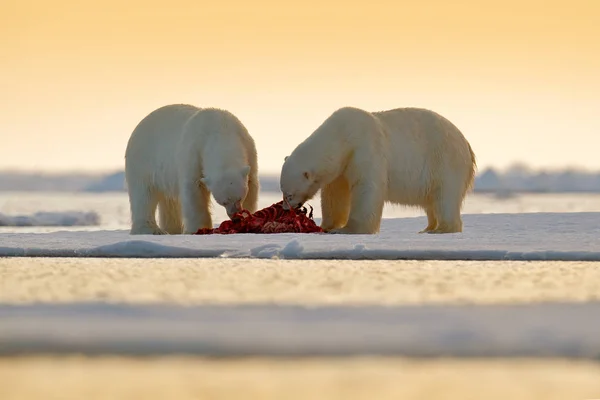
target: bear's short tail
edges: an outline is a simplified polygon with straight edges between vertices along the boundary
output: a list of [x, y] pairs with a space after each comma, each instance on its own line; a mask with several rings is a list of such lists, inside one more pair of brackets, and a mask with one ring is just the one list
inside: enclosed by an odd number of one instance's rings
[[465, 193], [474, 189], [474, 184], [475, 176], [477, 168], [477, 163], [475, 154], [471, 147], [469, 143], [467, 141], [467, 145], [470, 153], [471, 160], [471, 163], [468, 180], [467, 179], [467, 184], [465, 189]]

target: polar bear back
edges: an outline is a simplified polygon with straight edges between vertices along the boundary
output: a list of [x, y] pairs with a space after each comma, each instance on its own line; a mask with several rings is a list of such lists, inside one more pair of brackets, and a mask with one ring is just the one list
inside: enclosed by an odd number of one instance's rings
[[429, 152], [442, 146], [444, 147], [451, 145], [455, 151], [463, 151], [467, 148], [468, 143], [458, 128], [447, 119], [439, 114], [431, 110], [416, 108], [401, 108], [397, 109], [371, 113], [380, 120], [387, 131], [391, 141], [395, 144], [399, 141], [406, 142], [423, 150]]
[[257, 167], [255, 142], [245, 127], [237, 117], [228, 111], [214, 108], [207, 108], [199, 111], [185, 124], [178, 148], [178, 157], [185, 157], [187, 153], [192, 153], [190, 157], [198, 156], [202, 161], [205, 176], [226, 168], [240, 169], [248, 164], [253, 169]]
[[444, 117], [430, 110], [417, 108], [401, 108], [373, 113], [381, 122], [386, 132], [388, 144], [385, 152], [388, 159], [388, 167], [389, 197], [407, 204], [420, 204], [429, 191], [447, 177], [448, 171], [452, 171], [459, 181], [463, 182], [467, 186], [471, 184], [475, 166], [475, 160], [470, 145], [457, 127]]
[[254, 174], [257, 169], [257, 157], [254, 141], [238, 118], [228, 111], [214, 108], [199, 108], [191, 105], [174, 104], [162, 107], [150, 113], [137, 125], [128, 142], [125, 158], [126, 166], [126, 179], [128, 184], [141, 181], [151, 182], [159, 190], [170, 196], [176, 196], [179, 190], [179, 182], [184, 175], [197, 177], [217, 175], [226, 169], [239, 169], [249, 164]]
[[156, 167], [160, 165], [172, 171], [163, 171], [164, 175], [176, 173], [173, 165], [164, 162], [170, 158], [174, 158], [177, 150], [177, 145], [187, 122], [200, 108], [191, 105], [175, 104], [161, 107], [153, 111], [140, 121], [132, 133], [128, 142], [125, 155], [126, 171], [130, 176], [139, 179], [154, 179], [151, 175], [156, 175]]
[[[432, 191], [446, 183], [466, 188], [472, 184], [475, 166], [474, 156], [469, 144], [457, 127], [444, 117], [430, 110], [418, 108], [401, 108], [384, 111], [370, 112], [352, 107], [345, 107], [336, 111], [304, 141], [296, 147], [282, 169], [294, 169], [294, 163], [306, 170], [318, 171], [320, 180], [329, 183], [342, 173], [351, 186], [362, 179], [385, 180], [380, 185], [385, 191], [387, 201], [410, 205], [422, 205]], [[370, 176], [376, 169], [384, 171], [384, 176], [378, 177]], [[286, 174], [283, 182], [285, 187], [290, 175]]]

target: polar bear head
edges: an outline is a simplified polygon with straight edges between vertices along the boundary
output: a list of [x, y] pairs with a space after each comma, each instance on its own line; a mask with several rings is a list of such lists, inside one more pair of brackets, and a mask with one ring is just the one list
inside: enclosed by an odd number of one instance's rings
[[285, 158], [280, 177], [280, 188], [283, 194], [284, 208], [299, 208], [307, 201], [314, 197], [320, 188], [320, 184], [314, 171], [305, 163], [299, 163], [293, 155]]
[[208, 189], [212, 194], [216, 202], [225, 208], [228, 215], [231, 219], [236, 212], [242, 211], [242, 204], [248, 193], [248, 178], [250, 170], [250, 166], [245, 166], [241, 168], [230, 168], [221, 171], [213, 177], [205, 177], [200, 180]]

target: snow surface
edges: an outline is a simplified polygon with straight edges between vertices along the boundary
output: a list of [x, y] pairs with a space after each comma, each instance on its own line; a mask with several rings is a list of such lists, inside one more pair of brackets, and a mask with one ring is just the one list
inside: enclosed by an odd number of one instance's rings
[[129, 305], [93, 303], [22, 305], [0, 305], [0, 355], [35, 353], [60, 353], [154, 355], [182, 353], [211, 356], [294, 356], [397, 355], [420, 357], [434, 356], [439, 357], [561, 357], [599, 359], [600, 353], [600, 302], [591, 302], [582, 304], [553, 303], [522, 305], [384, 307], [380, 306], [349, 307], [337, 306], [315, 307], [263, 305], [241, 306], [208, 306], [185, 307], [170, 305]]
[[284, 234], [259, 235], [253, 234], [223, 235], [182, 235], [162, 236], [142, 235], [130, 236], [126, 230], [111, 231], [34, 233], [0, 233], [0, 256], [115, 257], [240, 257], [294, 259], [397, 259], [482, 260], [519, 260], [600, 261], [600, 213], [531, 213], [527, 214], [480, 214], [464, 215], [464, 233], [439, 235], [416, 234], [427, 225], [425, 217], [392, 219], [383, 219], [381, 233], [376, 235]]
[[100, 224], [100, 216], [95, 212], [64, 211], [62, 212], [45, 212], [41, 211], [30, 215], [21, 215], [11, 216], [0, 213], [0, 226], [21, 227], [48, 226], [64, 227], [79, 226], [95, 226]]

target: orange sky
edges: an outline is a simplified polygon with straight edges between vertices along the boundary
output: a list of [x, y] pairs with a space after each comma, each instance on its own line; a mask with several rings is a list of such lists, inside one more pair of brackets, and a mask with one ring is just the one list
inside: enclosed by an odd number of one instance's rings
[[125, 145], [134, 126], [150, 111], [165, 104], [186, 102], [201, 106], [219, 106], [236, 113], [257, 141], [260, 167], [264, 172], [279, 172], [283, 158], [335, 109], [347, 105], [377, 110], [408, 106], [428, 107], [448, 117], [461, 129], [477, 153], [480, 167], [504, 167], [518, 160], [536, 167], [580, 166], [600, 170], [600, 0], [545, 1], [458, 1], [267, 1], [126, 1], [0, 0], [0, 169], [86, 170], [122, 168]]

